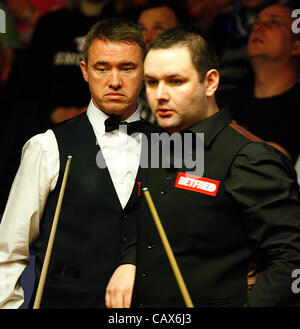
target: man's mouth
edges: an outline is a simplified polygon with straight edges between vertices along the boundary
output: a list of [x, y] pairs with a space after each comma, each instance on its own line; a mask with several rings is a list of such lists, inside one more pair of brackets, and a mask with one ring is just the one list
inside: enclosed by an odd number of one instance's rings
[[174, 111], [167, 108], [159, 108], [155, 111], [157, 112], [159, 116], [163, 117], [167, 117], [171, 115], [172, 115], [173, 112]]
[[252, 38], [251, 42], [254, 43], [264, 43], [264, 40], [261, 38], [257, 36], [256, 36]]
[[125, 95], [119, 92], [110, 92], [105, 95], [105, 96], [109, 98], [110, 99], [119, 99], [123, 97]]

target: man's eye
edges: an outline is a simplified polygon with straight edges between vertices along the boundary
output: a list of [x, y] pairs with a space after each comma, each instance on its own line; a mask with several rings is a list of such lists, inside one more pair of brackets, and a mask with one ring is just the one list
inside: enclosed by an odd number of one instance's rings
[[276, 26], [276, 27], [280, 25], [280, 22], [276, 20], [271, 20], [269, 21], [270, 25], [275, 26]]
[[147, 80], [145, 81], [146, 85], [150, 86], [154, 86], [157, 85], [157, 81], [155, 80]]
[[162, 31], [161, 32], [165, 30], [166, 29], [162, 26], [158, 26], [160, 25], [156, 26], [155, 25], [155, 29], [158, 31]]
[[107, 68], [102, 67], [98, 67], [96, 70], [101, 73], [103, 73], [107, 71]]
[[131, 67], [125, 67], [121, 69], [125, 72], [129, 72], [133, 70], [133, 68]]
[[171, 80], [168, 82], [172, 85], [180, 85], [184, 82], [182, 80], [174, 79], [175, 80]]

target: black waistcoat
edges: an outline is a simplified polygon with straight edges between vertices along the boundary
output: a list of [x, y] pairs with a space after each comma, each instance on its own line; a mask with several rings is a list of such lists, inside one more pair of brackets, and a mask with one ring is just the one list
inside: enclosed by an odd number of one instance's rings
[[[204, 158], [204, 171], [203, 176], [220, 182], [217, 195], [213, 196], [182, 189], [176, 188], [175, 183], [178, 173], [189, 171], [185, 169], [152, 169], [148, 171], [146, 183], [158, 212], [188, 289], [195, 306], [241, 306], [246, 302], [247, 294], [247, 270], [251, 255], [253, 251], [242, 223], [240, 210], [235, 203], [226, 192], [224, 184], [232, 163], [237, 153], [251, 141], [228, 125], [232, 120], [223, 113], [219, 113], [215, 116], [221, 117], [219, 125], [215, 127], [214, 132], [204, 136], [209, 139], [209, 143], [205, 143]], [[136, 307], [185, 307], [184, 302], [145, 199], [141, 199], [141, 217], [139, 221], [139, 235], [137, 257], [137, 270], [133, 302]]]
[[39, 279], [60, 189], [66, 162], [68, 154], [72, 156], [72, 160], [67, 183], [46, 282], [42, 300], [41, 308], [92, 308], [105, 306], [104, 297], [107, 284], [116, 267], [121, 263], [126, 248], [135, 237], [136, 223], [136, 203], [138, 199], [138, 175], [130, 199], [123, 211], [107, 168], [101, 169], [97, 166], [96, 158], [102, 156], [91, 125], [85, 113], [52, 129], [58, 142], [60, 163], [59, 177], [56, 187], [49, 195], [40, 225], [40, 235], [34, 246], [36, 251], [36, 270], [37, 280]]

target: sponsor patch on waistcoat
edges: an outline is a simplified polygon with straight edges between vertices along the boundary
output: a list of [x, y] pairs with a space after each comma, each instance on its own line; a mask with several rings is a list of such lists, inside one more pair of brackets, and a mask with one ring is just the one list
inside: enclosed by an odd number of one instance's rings
[[220, 181], [215, 180], [207, 178], [179, 172], [176, 179], [175, 186], [177, 188], [179, 188], [187, 190], [205, 194], [212, 196], [216, 196], [219, 188]]

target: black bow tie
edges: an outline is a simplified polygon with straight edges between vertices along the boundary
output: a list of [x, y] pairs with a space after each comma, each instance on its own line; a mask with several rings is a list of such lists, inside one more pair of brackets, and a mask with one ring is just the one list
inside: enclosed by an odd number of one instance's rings
[[128, 127], [127, 128], [127, 134], [131, 135], [132, 134], [137, 132], [141, 132], [143, 128], [143, 124], [142, 120], [135, 121], [130, 123], [125, 122], [127, 121], [122, 122], [121, 123], [115, 115], [111, 115], [106, 119], [104, 123], [105, 125], [105, 132], [110, 132], [116, 129], [119, 129], [119, 125]]

